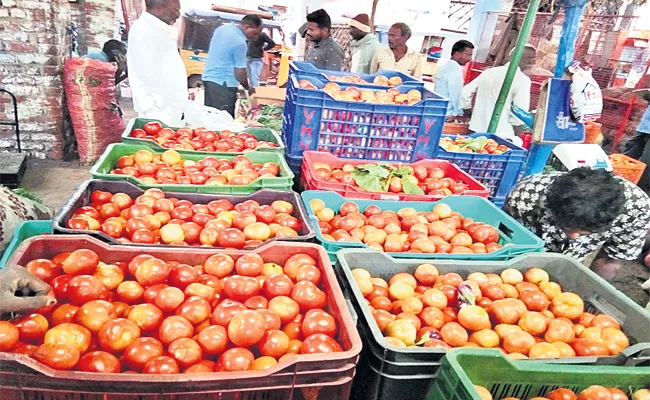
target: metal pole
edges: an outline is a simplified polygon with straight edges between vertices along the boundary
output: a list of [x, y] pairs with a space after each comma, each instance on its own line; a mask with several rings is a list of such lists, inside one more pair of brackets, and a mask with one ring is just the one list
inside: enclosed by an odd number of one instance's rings
[[505, 105], [506, 100], [512, 85], [512, 83], [524, 51], [525, 46], [533, 26], [536, 14], [541, 0], [531, 0], [528, 7], [512, 56], [510, 60], [507, 72], [494, 109], [488, 129], [488, 133], [495, 133], [499, 121]]

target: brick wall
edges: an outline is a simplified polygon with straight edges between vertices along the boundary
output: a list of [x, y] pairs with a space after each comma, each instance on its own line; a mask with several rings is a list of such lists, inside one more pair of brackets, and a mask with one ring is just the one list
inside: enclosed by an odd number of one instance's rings
[[[0, 87], [10, 91], [17, 96], [22, 147], [31, 157], [59, 159], [63, 157], [64, 127], [64, 96], [62, 82], [62, 66], [69, 53], [69, 41], [67, 29], [73, 18], [84, 23], [76, 22], [83, 32], [83, 41], [79, 42], [86, 47], [101, 47], [104, 41], [113, 36], [115, 20], [114, 0], [93, 0], [70, 3], [66, 0], [0, 0]], [[13, 130], [0, 126], [0, 151], [14, 151], [16, 144]], [[13, 120], [13, 108], [7, 96], [0, 93], [0, 121]]]

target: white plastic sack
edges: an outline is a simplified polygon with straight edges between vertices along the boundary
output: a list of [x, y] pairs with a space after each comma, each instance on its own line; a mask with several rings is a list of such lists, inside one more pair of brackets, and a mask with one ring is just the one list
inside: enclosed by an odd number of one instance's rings
[[187, 125], [197, 127], [205, 127], [214, 131], [229, 130], [235, 132], [241, 131], [246, 128], [245, 124], [234, 120], [228, 112], [203, 105], [203, 98], [198, 94], [196, 99], [188, 101], [185, 111], [183, 122]]
[[573, 74], [572, 78], [570, 106], [574, 118], [579, 122], [583, 123], [598, 120], [601, 116], [603, 105], [602, 93], [598, 84], [592, 76], [591, 69], [583, 69], [577, 60], [567, 69]]

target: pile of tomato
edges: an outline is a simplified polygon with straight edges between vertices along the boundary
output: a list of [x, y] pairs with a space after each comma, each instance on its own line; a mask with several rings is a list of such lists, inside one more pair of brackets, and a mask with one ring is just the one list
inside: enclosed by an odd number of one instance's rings
[[328, 75], [327, 77], [332, 81], [347, 83], [364, 84], [372, 84], [380, 86], [397, 86], [402, 84], [402, 80], [400, 76], [396, 76], [389, 78], [385, 76], [381, 75], [376, 76], [373, 80], [373, 82], [369, 82], [360, 77], [356, 75], [340, 76]]
[[342, 352], [342, 348], [336, 340], [339, 328], [335, 317], [326, 311], [328, 297], [322, 286], [321, 268], [311, 256], [300, 252], [290, 256], [282, 266], [265, 260], [258, 254], [250, 253], [234, 258], [222, 253], [210, 256], [203, 264], [192, 266], [172, 261], [165, 261], [146, 254], [141, 254], [123, 262], [103, 263], [97, 253], [87, 249], [80, 249], [72, 252], [59, 254], [52, 258], [31, 260], [25, 267], [32, 273], [51, 285], [57, 304], [11, 321], [0, 322], [0, 350], [25, 354], [54, 369], [90, 372], [162, 374], [263, 370], [283, 362], [290, 362], [302, 354]]
[[332, 241], [365, 243], [370, 248], [388, 252], [472, 254], [495, 252], [503, 247], [498, 242], [500, 233], [493, 226], [464, 217], [459, 213], [454, 211], [446, 204], [436, 204], [430, 212], [419, 212], [411, 208], [404, 208], [397, 211], [383, 211], [377, 206], [369, 206], [361, 213], [357, 205], [351, 201], [342, 204], [337, 215], [331, 208], [326, 208], [324, 202], [314, 198], [309, 202], [317, 221], [324, 240]]
[[[409, 90], [406, 94], [395, 88], [391, 88], [387, 90], [381, 90], [373, 91], [366, 89], [360, 89], [352, 86], [342, 90], [336, 82], [329, 82], [324, 85], [323, 91], [336, 100], [371, 103], [374, 104], [387, 104], [410, 105], [418, 103], [422, 100], [422, 92], [415, 89]], [[300, 88], [314, 90], [318, 90], [309, 80], [300, 80], [298, 83]]]
[[616, 355], [629, 346], [629, 339], [622, 331], [618, 321], [607, 315], [595, 315], [584, 310], [584, 302], [577, 294], [563, 290], [559, 284], [551, 281], [547, 272], [539, 268], [531, 268], [524, 273], [512, 268], [504, 269], [501, 274], [474, 272], [464, 278], [453, 272], [441, 274], [433, 264], [422, 264], [412, 273], [398, 273], [387, 280], [373, 276], [363, 268], [351, 271], [356, 283], [364, 297], [377, 325], [391, 345], [402, 347], [418, 345], [431, 348], [449, 349], [459, 347], [499, 348], [513, 358], [552, 358], [582, 356], [605, 356]]
[[496, 155], [505, 153], [511, 150], [507, 145], [501, 145], [493, 139], [486, 139], [485, 144], [477, 148], [473, 146], [468, 146], [468, 143], [472, 142], [476, 143], [476, 138], [468, 138], [459, 136], [454, 139], [447, 137], [440, 138], [440, 147], [450, 152], [462, 152], [482, 154], [494, 154]]
[[153, 140], [164, 148], [182, 150], [214, 152], [243, 152], [252, 151], [261, 148], [269, 148], [278, 147], [276, 143], [260, 141], [254, 135], [244, 132], [236, 134], [228, 130], [225, 130], [218, 133], [203, 127], [196, 128], [186, 127], [180, 128], [175, 131], [171, 128], [163, 128], [159, 122], [148, 122], [143, 125], [142, 129], [135, 129], [130, 132], [130, 137], [141, 139]]
[[[598, 385], [592, 385], [577, 394], [573, 391], [567, 388], [559, 388], [551, 391], [543, 397], [538, 397], [530, 398], [530, 400], [630, 400], [627, 395], [623, 390], [613, 387], [608, 388]], [[646, 389], [641, 389], [636, 391], [632, 395], [631, 400], [646, 400], [650, 400], [650, 390]], [[484, 386], [474, 385], [482, 400], [494, 400], [491, 394]], [[521, 400], [512, 396], [507, 398], [502, 398], [499, 400]]]
[[277, 163], [269, 162], [263, 164], [255, 163], [243, 155], [238, 155], [231, 159], [219, 159], [209, 156], [198, 161], [188, 160], [183, 160], [180, 154], [174, 150], [168, 150], [159, 155], [147, 150], [138, 150], [132, 155], [123, 156], [119, 158], [115, 169], [111, 170], [110, 174], [133, 176], [146, 184], [216, 185], [247, 185], [262, 177], [276, 177], [280, 173]]
[[187, 200], [168, 198], [162, 190], [153, 188], [147, 190], [135, 199], [124, 193], [114, 193], [103, 191], [93, 191], [90, 196], [91, 203], [75, 210], [66, 224], [68, 228], [77, 230], [100, 231], [113, 238], [127, 243], [148, 244], [166, 244], [180, 246], [214, 246], [240, 249], [246, 247], [258, 246], [271, 238], [297, 237], [302, 225], [301, 221], [293, 215], [294, 205], [286, 201], [278, 200], [262, 205], [254, 200], [247, 200], [234, 205], [227, 199], [214, 200], [206, 204], [195, 204]]
[[[416, 167], [405, 166], [404, 168], [408, 168], [413, 171], [409, 179], [413, 179], [413, 183], [419, 186], [422, 191], [428, 195], [435, 196], [443, 196], [458, 195], [463, 193], [469, 188], [466, 184], [446, 176], [442, 169], [435, 167], [429, 169], [423, 166], [414, 166]], [[333, 183], [342, 183], [355, 187], [359, 187], [352, 174], [355, 168], [352, 164], [345, 164], [339, 168], [335, 168], [328, 164], [323, 162], [314, 162], [311, 167], [317, 180]], [[393, 193], [403, 193], [403, 182], [399, 177], [393, 176], [388, 182], [387, 191]]]

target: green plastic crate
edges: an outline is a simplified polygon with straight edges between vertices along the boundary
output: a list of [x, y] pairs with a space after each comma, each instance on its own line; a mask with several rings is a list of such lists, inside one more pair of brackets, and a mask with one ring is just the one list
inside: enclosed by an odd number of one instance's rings
[[0, 260], [0, 269], [5, 265], [7, 261], [15, 251], [18, 246], [26, 239], [43, 234], [50, 234], [53, 232], [52, 227], [52, 220], [31, 220], [29, 221], [25, 221], [18, 225], [13, 234], [11, 240], [5, 249], [1, 259]]
[[[478, 260], [507, 260], [519, 254], [543, 251], [544, 245], [543, 241], [522, 225], [486, 199], [474, 196], [448, 196], [436, 202], [415, 202], [364, 200], [354, 200], [345, 198], [337, 193], [322, 191], [304, 191], [302, 195], [307, 211], [313, 224], [317, 228], [318, 221], [310, 204], [311, 199], [320, 199], [325, 203], [325, 207], [338, 211], [341, 205], [346, 202], [352, 202], [358, 205], [361, 212], [371, 205], [377, 206], [383, 211], [387, 210], [396, 211], [403, 208], [412, 208], [419, 212], [430, 212], [436, 204], [441, 203], [448, 204], [455, 211], [460, 213], [466, 218], [470, 218], [493, 226], [499, 230], [500, 238], [499, 243], [505, 247], [489, 254], [442, 254], [388, 253], [392, 256], [402, 258], [425, 259]], [[316, 229], [317, 238], [326, 249], [332, 262], [336, 262], [336, 252], [343, 249], [370, 248], [362, 243], [329, 241], [324, 239], [320, 230]]]
[[[279, 134], [268, 128], [248, 128], [241, 132], [249, 133], [254, 136], [259, 140], [274, 143], [279, 147], [271, 148], [262, 148], [247, 152], [211, 152], [184, 150], [175, 149], [182, 155], [201, 154], [207, 156], [213, 156], [217, 157], [242, 154], [246, 155], [252, 152], [285, 154], [285, 146]], [[128, 123], [122, 136], [122, 143], [128, 144], [143, 145], [157, 151], [163, 151], [168, 150], [151, 139], [142, 139], [134, 138], [130, 136], [131, 131], [135, 129], [140, 129], [148, 122], [158, 122], [165, 128], [169, 127], [176, 131], [178, 127], [170, 127], [159, 120], [140, 118], [133, 118]]]
[[[271, 178], [259, 178], [248, 185], [243, 186], [231, 185], [180, 185], [146, 184], [132, 176], [109, 174], [115, 166], [117, 161], [120, 157], [133, 154], [139, 150], [147, 150], [159, 155], [164, 152], [153, 150], [146, 146], [126, 144], [111, 144], [93, 166], [90, 171], [93, 178], [108, 180], [125, 180], [142, 188], [158, 188], [163, 190], [187, 193], [208, 193], [231, 194], [249, 194], [261, 189], [292, 190], [294, 176], [281, 153], [257, 153], [253, 152], [245, 155], [250, 160], [257, 163], [273, 162], [279, 166], [279, 176]], [[183, 155], [183, 159], [197, 161], [207, 157], [202, 154], [189, 154]], [[223, 159], [233, 159], [237, 154], [217, 157]]]
[[447, 353], [437, 377], [428, 395], [427, 400], [482, 400], [473, 385], [483, 386], [492, 392], [494, 400], [498, 400], [509, 397], [516, 397], [524, 400], [536, 397], [542, 397], [551, 391], [563, 387], [573, 390], [576, 394], [592, 385], [598, 385], [606, 387], [617, 387], [626, 393], [631, 400], [633, 391], [650, 387], [650, 367], [598, 365], [547, 364], [542, 362], [516, 361], [510, 359], [498, 350], [458, 349]]

